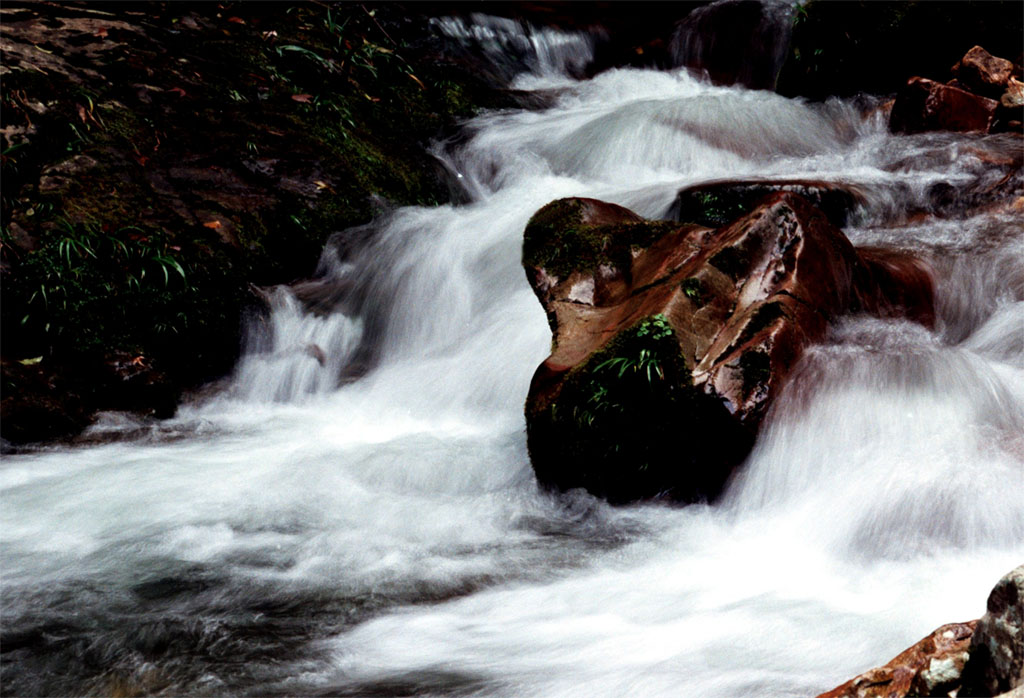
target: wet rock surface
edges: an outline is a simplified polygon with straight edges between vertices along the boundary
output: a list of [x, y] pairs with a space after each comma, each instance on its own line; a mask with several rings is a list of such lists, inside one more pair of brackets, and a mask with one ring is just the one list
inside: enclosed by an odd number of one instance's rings
[[922, 696], [960, 696], [965, 698], [987, 696], [1016, 698], [1024, 688], [1024, 564], [1005, 575], [995, 586], [989, 596], [985, 615], [979, 620], [942, 626], [883, 666], [872, 669], [821, 695], [817, 698], [898, 698]]
[[986, 613], [978, 622], [970, 647], [970, 660], [964, 674], [965, 691], [962, 695], [995, 695], [1024, 688], [1024, 565], [1013, 570], [1001, 579], [993, 589], [987, 601]]
[[942, 626], [926, 637], [894, 658], [884, 666], [872, 669], [842, 685], [822, 694], [817, 698], [902, 698], [910, 696], [936, 696], [949, 695], [960, 687], [962, 673], [969, 656], [968, 652], [977, 621], [965, 623], [953, 623]]
[[897, 95], [890, 116], [890, 129], [895, 133], [917, 133], [935, 130], [993, 132], [1020, 132], [1022, 115], [1019, 82], [1021, 67], [1006, 59], [993, 56], [980, 46], [974, 46], [952, 68], [953, 79], [944, 84], [922, 77], [912, 77]]
[[895, 133], [916, 133], [933, 130], [966, 131], [976, 131], [987, 132], [992, 125], [998, 103], [994, 100], [979, 96], [954, 86], [946, 85], [922, 77], [913, 77], [897, 96], [890, 118], [890, 128]]
[[863, 259], [827, 217], [800, 195], [781, 191], [766, 198], [750, 213], [716, 230], [699, 225], [645, 220], [620, 207], [590, 199], [563, 199], [538, 210], [525, 231], [524, 262], [528, 279], [546, 311], [553, 334], [552, 355], [536, 370], [526, 403], [528, 446], [539, 481], [560, 489], [582, 488], [616, 502], [655, 497], [686, 501], [714, 498], [749, 450], [766, 411], [805, 347], [823, 337], [831, 320], [845, 312], [903, 313], [928, 323], [932, 316], [932, 281], [926, 265], [902, 254], [871, 251]]
[[955, 79], [965, 84], [969, 90], [994, 97], [998, 97], [1002, 94], [1014, 72], [1014, 65], [1012, 61], [994, 56], [980, 46], [973, 46], [952, 69]]

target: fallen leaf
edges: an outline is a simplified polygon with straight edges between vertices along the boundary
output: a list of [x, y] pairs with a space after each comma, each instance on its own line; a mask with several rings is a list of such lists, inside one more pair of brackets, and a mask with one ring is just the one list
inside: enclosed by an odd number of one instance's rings
[[101, 38], [107, 38], [108, 32], [105, 27], [100, 27], [94, 32], [94, 36]]
[[177, 93], [179, 97], [183, 97], [187, 94], [185, 90], [179, 87], [174, 87], [166, 90], [168, 92], [172, 92]]
[[214, 220], [212, 221], [204, 222], [202, 226], [212, 229], [220, 229], [221, 225], [220, 221]]
[[291, 99], [297, 102], [304, 103], [309, 103], [313, 100], [313, 95], [309, 94], [295, 94], [291, 95]]
[[21, 360], [18, 361], [19, 364], [28, 366], [29, 365], [34, 365], [38, 364], [42, 362], [43, 358], [42, 356], [35, 357]]
[[318, 180], [314, 181], [314, 183], [319, 191], [320, 190], [321, 190], [329, 188], [329, 185], [322, 181]]
[[246, 24], [245, 20], [241, 18], [236, 16], [231, 16], [233, 17], [229, 17], [227, 21], [232, 23], [241, 24], [243, 25]]
[[81, 105], [77, 105], [78, 115], [84, 125], [87, 121], [87, 116], [85, 108]]

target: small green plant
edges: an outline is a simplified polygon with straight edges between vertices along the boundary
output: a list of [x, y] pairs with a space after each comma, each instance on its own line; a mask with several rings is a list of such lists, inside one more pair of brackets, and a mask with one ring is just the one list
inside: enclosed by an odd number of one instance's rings
[[[594, 368], [595, 374], [607, 368], [617, 371], [617, 377], [621, 378], [629, 371], [645, 375], [648, 383], [653, 382], [655, 375], [659, 379], [664, 379], [664, 373], [660, 365], [659, 360], [652, 349], [644, 347], [639, 350], [638, 354], [627, 356], [618, 356], [605, 360]], [[634, 331], [634, 336], [638, 339], [649, 337], [653, 342], [658, 342], [672, 335], [673, 331], [665, 315], [659, 314], [642, 321]]]
[[678, 286], [685, 296], [697, 305], [703, 305], [705, 301], [705, 294], [701, 281], [694, 277], [686, 279]]
[[[574, 408], [574, 416], [578, 424], [592, 426], [600, 414], [622, 413], [628, 404], [634, 401], [638, 392], [650, 391], [667, 377], [660, 355], [667, 349], [678, 352], [673, 336], [674, 332], [666, 317], [661, 313], [644, 319], [618, 339], [614, 355], [598, 363], [591, 372], [585, 388], [583, 404]], [[642, 379], [638, 384], [637, 377]]]
[[95, 223], [74, 223], [61, 218], [56, 228], [47, 235], [39, 248], [26, 255], [23, 272], [31, 290], [25, 303], [21, 325], [39, 327], [46, 334], [57, 338], [69, 331], [73, 334], [100, 335], [97, 312], [110, 321], [127, 306], [173, 291], [192, 291], [186, 267], [178, 258], [179, 248], [170, 244], [164, 232], [127, 226], [111, 233]]

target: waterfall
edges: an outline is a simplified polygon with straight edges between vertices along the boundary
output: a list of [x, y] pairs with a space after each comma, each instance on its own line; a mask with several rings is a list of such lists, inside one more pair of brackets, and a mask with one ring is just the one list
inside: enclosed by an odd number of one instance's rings
[[[150, 693], [221, 695], [813, 696], [894, 655], [942, 623], [978, 617], [991, 584], [1024, 558], [1024, 235], [1012, 214], [937, 203], [935, 186], [967, 193], [988, 183], [985, 154], [1010, 152], [1019, 142], [1003, 136], [890, 135], [883, 124], [846, 101], [814, 105], [736, 86], [712, 85], [685, 70], [617, 69], [581, 79], [589, 36], [537, 30], [515, 22], [480, 17], [437, 21], [441, 30], [517, 69], [516, 88], [545, 92], [549, 107], [480, 113], [458, 145], [435, 150], [465, 193], [465, 204], [402, 208], [373, 223], [367, 243], [341, 261], [329, 244], [314, 280], [267, 291], [269, 315], [254, 321], [245, 352], [230, 382], [159, 425], [95, 443], [5, 457], [0, 470], [4, 682], [12, 693], [78, 695], [128, 685]], [[550, 331], [520, 267], [522, 231], [533, 211], [558, 196], [591, 196], [655, 217], [665, 214], [679, 189], [709, 180], [753, 178], [822, 180], [856, 187], [865, 202], [846, 232], [856, 243], [913, 249], [939, 270], [936, 327], [852, 316], [839, 321], [826, 341], [808, 351], [771, 414], [752, 456], [716, 506], [613, 508], [578, 491], [555, 496], [538, 490], [526, 453], [522, 410], [531, 375], [549, 351]]]
[[671, 55], [676, 65], [689, 67], [707, 75], [717, 84], [738, 84], [754, 89], [773, 89], [788, 51], [796, 2], [789, 0], [718, 0], [693, 11], [677, 26], [670, 45]]

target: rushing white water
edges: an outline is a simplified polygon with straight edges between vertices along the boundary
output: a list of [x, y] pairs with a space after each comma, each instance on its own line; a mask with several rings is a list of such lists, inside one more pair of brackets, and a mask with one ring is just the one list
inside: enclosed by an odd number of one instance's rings
[[[371, 244], [343, 266], [326, 250], [319, 279], [302, 289], [273, 291], [271, 316], [258, 327], [230, 385], [159, 425], [127, 425], [112, 418], [95, 430], [122, 439], [4, 458], [0, 471], [4, 677], [11, 693], [157, 692], [207, 694], [579, 696], [792, 696], [818, 693], [892, 656], [942, 623], [978, 617], [993, 582], [1024, 559], [1024, 240], [1016, 219], [996, 212], [933, 217], [935, 184], [969, 193], [992, 177], [978, 153], [1018, 147], [1004, 137], [894, 136], [850, 102], [811, 106], [763, 92], [709, 86], [682, 72], [612, 70], [585, 82], [568, 77], [562, 64], [519, 77], [517, 88], [559, 92], [550, 109], [483, 114], [466, 126], [472, 137], [456, 149], [438, 148], [472, 200], [467, 205], [401, 209], [379, 223]], [[841, 321], [827, 342], [809, 351], [769, 419], [755, 451], [720, 503], [713, 506], [612, 508], [579, 492], [557, 497], [538, 491], [525, 451], [522, 406], [532, 372], [549, 350], [550, 333], [519, 263], [522, 230], [532, 211], [558, 196], [586, 195], [623, 204], [648, 217], [664, 214], [679, 187], [728, 176], [814, 178], [856, 185], [867, 201], [847, 232], [856, 243], [909, 247], [932, 260], [940, 278], [937, 327], [856, 317]], [[318, 298], [317, 312], [305, 314], [295, 295]]]

